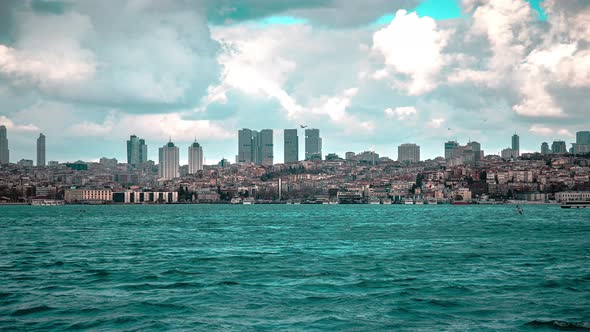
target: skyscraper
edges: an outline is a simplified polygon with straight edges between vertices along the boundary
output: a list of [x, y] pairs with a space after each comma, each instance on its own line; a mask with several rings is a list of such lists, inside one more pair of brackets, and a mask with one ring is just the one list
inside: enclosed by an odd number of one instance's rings
[[284, 129], [284, 163], [291, 163], [298, 162], [299, 160], [298, 134], [297, 129]]
[[444, 144], [445, 158], [447, 160], [452, 159], [454, 156], [454, 151], [459, 145], [459, 143], [455, 141], [449, 141]]
[[479, 163], [481, 160], [483, 156], [483, 152], [481, 149], [481, 145], [480, 143], [475, 141], [472, 141], [468, 143], [467, 146], [471, 147], [471, 149], [473, 152], [474, 163]]
[[543, 142], [541, 146], [541, 153], [544, 154], [549, 154], [551, 153], [551, 149], [550, 151], [549, 146], [547, 142]]
[[398, 146], [398, 161], [401, 162], [406, 162], [415, 163], [420, 161], [420, 146], [417, 145], [412, 143], [405, 143], [407, 144], [402, 144]]
[[580, 131], [576, 133], [576, 144], [590, 144], [590, 131]]
[[131, 135], [129, 140], [127, 142], [127, 163], [131, 166], [135, 166], [139, 164], [143, 163], [147, 161], [147, 146], [144, 139], [140, 139], [135, 135]]
[[179, 149], [171, 141], [159, 149], [159, 175], [161, 179], [167, 180], [171, 180], [175, 178], [180, 176], [179, 167]]
[[511, 148], [513, 152], [513, 156], [514, 158], [518, 158], [520, 156], [519, 141], [519, 136], [515, 133], [512, 137], [512, 143]]
[[305, 160], [322, 160], [322, 139], [320, 135], [319, 129], [305, 129]]
[[242, 163], [251, 162], [260, 165], [272, 165], [274, 156], [273, 133], [273, 129], [265, 129], [259, 132], [244, 128], [238, 131], [238, 151], [237, 162]]
[[194, 174], [203, 169], [203, 151], [201, 145], [195, 141], [195, 142], [190, 145], [188, 149], [189, 174]]
[[260, 132], [260, 142], [259, 146], [260, 152], [260, 163], [264, 166], [273, 166], [274, 156], [273, 129], [265, 129]]
[[553, 154], [562, 154], [567, 153], [567, 149], [566, 144], [564, 141], [555, 141], [552, 143], [552, 147], [551, 149]]
[[7, 130], [5, 126], [1, 124], [0, 129], [0, 164], [5, 164], [9, 163], [9, 151], [8, 147]]
[[37, 140], [37, 166], [45, 166], [46, 162], [46, 136], [41, 133], [38, 139]]
[[252, 155], [252, 151], [253, 141], [252, 130], [244, 128], [238, 131], [238, 155], [237, 162], [240, 163], [253, 162]]

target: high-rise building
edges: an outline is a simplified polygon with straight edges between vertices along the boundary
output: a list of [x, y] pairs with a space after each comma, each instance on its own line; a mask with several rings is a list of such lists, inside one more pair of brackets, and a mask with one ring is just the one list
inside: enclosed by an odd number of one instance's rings
[[551, 152], [551, 151], [547, 142], [543, 142], [541, 145], [541, 153], [544, 154], [550, 154]]
[[511, 147], [513, 155], [514, 158], [518, 158], [520, 155], [520, 150], [519, 145], [520, 147], [519, 140], [519, 136], [515, 133], [512, 137]]
[[299, 161], [299, 147], [298, 143], [299, 141], [297, 129], [284, 129], [284, 163], [293, 163]]
[[467, 146], [471, 147], [471, 149], [473, 152], [474, 163], [479, 163], [479, 160], [480, 162], [482, 158], [483, 152], [481, 149], [481, 145], [480, 143], [475, 141], [472, 141], [468, 143]]
[[127, 142], [127, 163], [131, 166], [135, 166], [139, 164], [147, 162], [147, 146], [144, 139], [140, 139], [135, 135], [131, 135], [129, 140]]
[[260, 158], [260, 164], [264, 166], [272, 166], [274, 161], [274, 154], [273, 133], [273, 129], [264, 129], [259, 133], [260, 141], [259, 148], [260, 154], [259, 152]]
[[273, 129], [265, 129], [259, 132], [244, 128], [238, 131], [238, 154], [235, 162], [242, 163], [251, 162], [260, 165], [272, 165], [274, 156], [273, 133]]
[[345, 159], [348, 160], [353, 160], [355, 156], [355, 153], [353, 152], [346, 152], [345, 155]]
[[415, 163], [420, 161], [420, 146], [417, 145], [412, 143], [405, 143], [407, 144], [402, 144], [398, 146], [398, 161], [401, 162], [406, 162]]
[[41, 133], [38, 139], [37, 140], [37, 166], [45, 166], [46, 164], [46, 136]]
[[590, 144], [590, 131], [580, 131], [576, 133], [576, 144]]
[[253, 139], [252, 130], [244, 128], [238, 131], [238, 154], [236, 162], [240, 163], [253, 162], [255, 161], [252, 158], [253, 143]]
[[322, 160], [322, 139], [320, 135], [319, 129], [305, 129], [305, 160]]
[[0, 129], [0, 164], [8, 164], [9, 162], [9, 151], [8, 147], [7, 130], [5, 126], [1, 124]]
[[459, 145], [459, 143], [455, 141], [449, 141], [444, 144], [445, 158], [447, 160], [452, 159], [454, 156], [455, 158], [455, 151], [454, 151]]
[[553, 141], [551, 149], [553, 154], [563, 154], [567, 153], [567, 147], [565, 142], [563, 141]]
[[159, 149], [159, 175], [161, 179], [167, 180], [171, 180], [175, 178], [180, 176], [179, 165], [179, 149], [171, 141]]
[[203, 153], [202, 146], [196, 141], [190, 145], [188, 149], [188, 157], [189, 166], [188, 174], [194, 174], [203, 169]]

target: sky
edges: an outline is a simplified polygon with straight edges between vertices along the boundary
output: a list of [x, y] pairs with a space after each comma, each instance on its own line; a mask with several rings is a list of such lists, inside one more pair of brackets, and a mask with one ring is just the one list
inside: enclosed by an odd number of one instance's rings
[[[104, 156], [126, 162], [126, 141], [132, 133], [146, 139], [150, 159], [157, 160], [157, 149], [171, 138], [180, 148], [180, 161], [186, 163], [188, 146], [196, 139], [203, 147], [206, 165], [224, 158], [233, 161], [237, 152], [237, 129], [274, 129], [275, 162], [283, 162], [283, 129], [307, 125], [321, 130], [324, 154], [373, 150], [384, 156], [396, 158], [399, 143], [419, 143], [423, 159], [444, 155], [443, 142], [452, 139], [464, 144], [470, 140], [479, 141], [487, 154], [496, 154], [510, 145], [511, 134], [520, 134], [521, 152], [538, 151], [542, 141], [564, 140], [573, 143], [576, 131], [590, 130], [590, 1], [584, 0], [244, 0], [127, 0], [0, 0], [0, 124], [7, 126], [11, 161], [35, 158], [35, 141], [41, 132], [47, 136], [47, 160], [70, 161], [92, 161]], [[300, 130], [300, 157], [304, 156], [304, 131]]]

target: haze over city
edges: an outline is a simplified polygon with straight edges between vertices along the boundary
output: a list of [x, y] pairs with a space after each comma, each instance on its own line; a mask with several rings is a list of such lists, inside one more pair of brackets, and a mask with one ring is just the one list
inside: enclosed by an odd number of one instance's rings
[[[105, 1], [1, 1], [0, 6], [0, 123], [8, 128], [12, 161], [34, 158], [36, 139], [42, 131], [47, 137], [47, 159], [60, 161], [95, 160], [103, 156], [125, 160], [125, 141], [132, 133], [147, 140], [150, 159], [157, 160], [158, 149], [170, 138], [184, 150], [195, 138], [204, 147], [205, 163], [215, 163], [225, 157], [232, 162], [237, 154], [237, 129], [275, 129], [275, 162], [282, 162], [283, 129], [305, 125], [322, 130], [323, 153], [372, 150], [395, 159], [398, 144], [419, 143], [423, 160], [443, 155], [443, 141], [478, 141], [486, 152], [498, 154], [509, 145], [512, 133], [520, 134], [520, 152], [539, 151], [541, 142], [559, 140], [574, 143], [576, 131], [587, 130], [590, 89], [589, 1], [478, 1], [474, 0], [382, 1], [274, 1], [272, 7], [255, 0], [233, 3], [226, 1], [134, 1], [118, 5]], [[180, 163], [186, 163], [187, 154], [182, 153]]]

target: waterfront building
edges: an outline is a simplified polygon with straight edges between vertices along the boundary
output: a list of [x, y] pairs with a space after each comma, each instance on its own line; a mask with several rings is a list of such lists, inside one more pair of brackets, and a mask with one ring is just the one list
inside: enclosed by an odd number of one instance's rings
[[543, 142], [541, 145], [541, 153], [544, 154], [551, 154], [551, 151], [547, 142]]
[[297, 129], [284, 129], [284, 163], [293, 163], [299, 161], [299, 147], [298, 143], [299, 141]]
[[9, 152], [7, 134], [7, 130], [6, 126], [2, 125], [0, 127], [0, 164], [8, 164], [9, 162]]
[[45, 166], [46, 164], [46, 136], [41, 133], [38, 139], [37, 140], [37, 166]]
[[515, 133], [512, 137], [512, 143], [511, 147], [513, 155], [513, 158], [517, 159], [520, 155], [520, 151], [519, 136]]
[[320, 133], [319, 129], [305, 129], [305, 160], [322, 160], [322, 138], [320, 137]]
[[405, 162], [416, 163], [420, 161], [420, 146], [412, 143], [405, 143], [407, 144], [402, 144], [398, 146], [398, 161], [401, 162]]
[[553, 154], [563, 154], [567, 153], [567, 149], [566, 144], [564, 141], [555, 141], [552, 143], [552, 147], [551, 149]]
[[112, 200], [114, 203], [131, 204], [156, 203], [178, 203], [178, 191], [164, 192], [142, 192], [126, 191], [124, 192], [116, 192], [112, 194]]
[[180, 176], [179, 167], [179, 149], [171, 141], [159, 149], [159, 177], [164, 180], [171, 180]]
[[555, 198], [557, 202], [586, 201], [590, 201], [590, 191], [569, 191], [565, 192], [561, 192], [555, 193]]
[[69, 203], [92, 203], [96, 204], [112, 202], [113, 196], [112, 190], [108, 188], [95, 189], [89, 188], [76, 188], [74, 189], [69, 189], [65, 191], [64, 200]]
[[459, 143], [455, 141], [449, 141], [444, 144], [445, 159], [447, 160], [451, 159], [455, 157], [455, 150], [459, 145]]
[[260, 163], [256, 163], [265, 166], [272, 166], [274, 162], [274, 154], [273, 133], [273, 129], [263, 129], [260, 133], [260, 142], [258, 148], [260, 152]]
[[202, 146], [196, 141], [190, 145], [188, 149], [188, 163], [189, 161], [188, 169], [188, 174], [196, 174], [199, 170], [203, 170], [203, 153]]
[[135, 135], [131, 135], [129, 140], [127, 142], [127, 161], [128, 165], [133, 166], [143, 163], [147, 162], [147, 146], [144, 139], [140, 139]]

